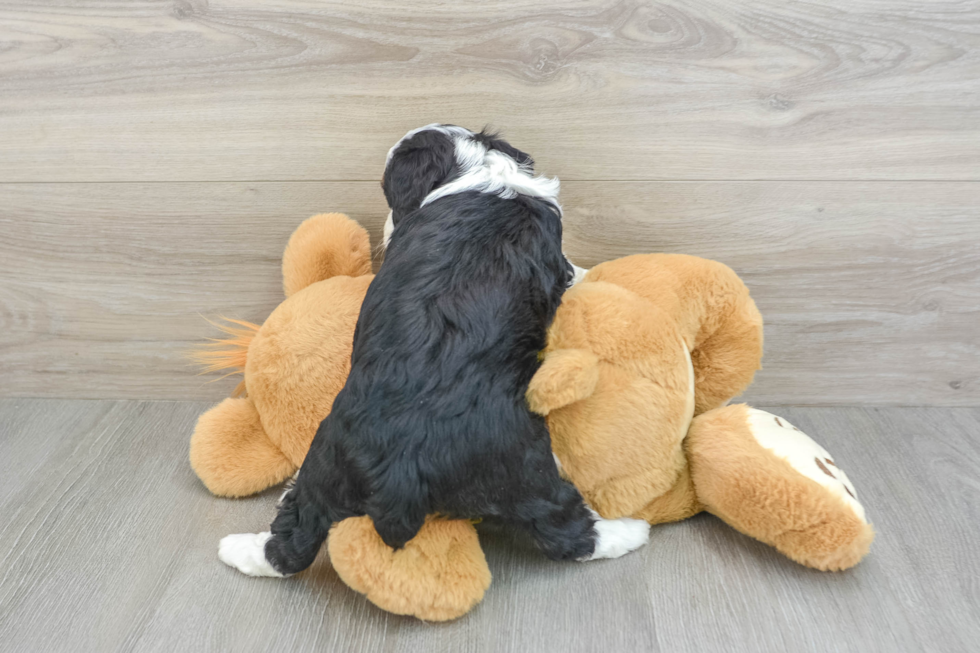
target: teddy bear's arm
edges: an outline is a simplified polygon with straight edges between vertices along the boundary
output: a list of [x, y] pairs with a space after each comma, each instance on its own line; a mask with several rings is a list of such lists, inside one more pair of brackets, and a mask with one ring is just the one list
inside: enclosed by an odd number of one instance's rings
[[531, 380], [526, 396], [532, 411], [545, 416], [552, 411], [588, 397], [594, 392], [599, 376], [598, 359], [593, 353], [580, 349], [562, 349], [547, 353], [539, 369]]

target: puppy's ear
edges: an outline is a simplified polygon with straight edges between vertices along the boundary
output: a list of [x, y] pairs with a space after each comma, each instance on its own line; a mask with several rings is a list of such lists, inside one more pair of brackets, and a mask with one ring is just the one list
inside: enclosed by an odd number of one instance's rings
[[560, 349], [548, 353], [530, 383], [526, 396], [530, 408], [533, 412], [546, 416], [552, 411], [588, 397], [594, 393], [599, 377], [599, 361], [595, 354], [583, 349]]
[[400, 218], [419, 208], [425, 197], [431, 192], [448, 181], [458, 172], [455, 157], [455, 148], [453, 140], [445, 134], [438, 131], [429, 130], [421, 132], [402, 142], [395, 151], [386, 167], [381, 185], [392, 214], [393, 223], [397, 225]]
[[514, 147], [498, 136], [500, 135], [486, 126], [480, 133], [474, 135], [474, 140], [481, 143], [489, 150], [496, 150], [501, 152], [516, 161], [517, 163], [531, 171], [534, 169], [534, 161], [530, 155]]

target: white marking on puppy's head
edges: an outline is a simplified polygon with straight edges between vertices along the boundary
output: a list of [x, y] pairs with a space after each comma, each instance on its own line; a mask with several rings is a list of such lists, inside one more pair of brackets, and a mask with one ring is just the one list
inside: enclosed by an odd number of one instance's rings
[[481, 143], [470, 138], [455, 138], [456, 161], [459, 165], [461, 174], [458, 178], [437, 188], [426, 196], [421, 205], [424, 206], [443, 197], [461, 192], [474, 191], [497, 195], [505, 199], [512, 199], [519, 195], [537, 197], [551, 203], [560, 209], [558, 202], [560, 184], [559, 179], [533, 175], [533, 169], [519, 163], [515, 159], [501, 151], [488, 148]]
[[471, 191], [497, 195], [506, 199], [524, 195], [542, 199], [561, 209], [558, 200], [560, 185], [557, 179], [534, 176], [533, 159], [490, 132], [476, 134], [464, 128], [452, 125], [434, 124], [410, 131], [392, 147], [388, 154], [382, 186], [391, 211], [390, 227], [386, 227], [386, 243], [404, 215], [448, 195]]

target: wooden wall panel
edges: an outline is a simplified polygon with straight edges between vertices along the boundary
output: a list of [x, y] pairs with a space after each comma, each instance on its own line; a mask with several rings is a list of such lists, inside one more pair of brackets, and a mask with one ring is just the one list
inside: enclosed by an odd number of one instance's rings
[[437, 120], [477, 127], [489, 121], [505, 129], [515, 143], [536, 155], [543, 170], [568, 180], [745, 179], [978, 179], [980, 169], [980, 2], [841, 0], [815, 3], [621, 0], [537, 2], [444, 3], [217, 0], [87, 0], [83, 2], [7, 0], [0, 9], [0, 181], [377, 180], [388, 147], [408, 129]]
[[[810, 182], [566, 182], [563, 189], [567, 252], [584, 265], [637, 252], [672, 251], [711, 257], [729, 264], [746, 279], [767, 321], [765, 368], [750, 391], [749, 400], [771, 404], [919, 404], [976, 405], [980, 400], [980, 183]], [[386, 206], [376, 182], [240, 183], [0, 184], [0, 395], [111, 398], [217, 399], [229, 392], [231, 381], [207, 384], [186, 365], [181, 352], [212, 332], [201, 316], [227, 315], [260, 322], [282, 299], [278, 265], [282, 249], [294, 226], [315, 212], [341, 210], [367, 225], [377, 241]]]

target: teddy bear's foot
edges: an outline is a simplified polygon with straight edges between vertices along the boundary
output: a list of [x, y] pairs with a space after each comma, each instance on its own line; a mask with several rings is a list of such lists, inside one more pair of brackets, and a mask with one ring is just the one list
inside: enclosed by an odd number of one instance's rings
[[280, 483], [296, 471], [296, 467], [269, 438], [265, 432], [255, 406], [250, 398], [227, 398], [200, 416], [190, 442], [190, 461], [194, 471], [210, 491], [218, 496], [237, 497], [248, 496]]
[[821, 570], [835, 571], [849, 568], [858, 563], [868, 551], [874, 534], [852, 484], [827, 451], [783, 418], [741, 404], [710, 411], [694, 419], [686, 441], [696, 493], [706, 509], [740, 531], [772, 546], [796, 562]]
[[328, 539], [328, 549], [334, 568], [345, 583], [382, 609], [398, 614], [410, 615], [426, 621], [445, 621], [461, 617], [481, 601], [491, 582], [491, 575], [474, 527], [469, 521], [428, 518], [420, 531], [401, 549], [396, 551], [385, 544], [377, 533], [370, 518], [365, 516], [346, 519], [333, 526]]
[[645, 521], [631, 518], [603, 519], [595, 512], [596, 521], [594, 527], [597, 534], [594, 551], [592, 555], [580, 560], [585, 561], [618, 558], [646, 544], [649, 538], [650, 524]]

